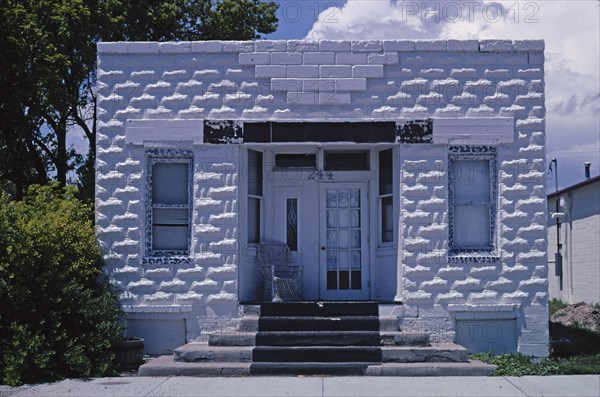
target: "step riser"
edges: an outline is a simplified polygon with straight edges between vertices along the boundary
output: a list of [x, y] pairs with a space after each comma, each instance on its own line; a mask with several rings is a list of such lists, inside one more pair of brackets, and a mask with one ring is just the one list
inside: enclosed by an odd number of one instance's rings
[[379, 333], [373, 333], [368, 335], [356, 334], [341, 334], [331, 333], [327, 335], [322, 334], [310, 335], [289, 333], [265, 334], [258, 333], [256, 337], [256, 345], [259, 346], [380, 346], [380, 340]]
[[310, 375], [351, 376], [362, 376], [367, 372], [368, 364], [343, 364], [329, 363], [325, 365], [298, 363], [253, 363], [250, 367], [250, 375], [272, 375], [287, 376]]
[[296, 302], [292, 303], [263, 303], [261, 306], [261, 316], [318, 316], [359, 316], [363, 315], [368, 316], [378, 316], [379, 307], [377, 303], [363, 302]]
[[381, 331], [381, 340], [383, 345], [398, 346], [429, 346], [429, 338], [427, 334], [420, 333], [400, 332], [385, 332]]
[[239, 329], [240, 332], [257, 332], [258, 330], [259, 317], [257, 316], [249, 316], [247, 317], [243, 317], [240, 322]]
[[454, 345], [452, 348], [425, 347], [421, 348], [417, 347], [386, 347], [382, 348], [382, 362], [387, 363], [406, 363], [429, 362], [459, 363], [468, 361], [466, 348], [465, 349], [458, 345]]
[[382, 332], [398, 332], [400, 329], [397, 317], [381, 316], [379, 318], [379, 330]]
[[376, 362], [381, 363], [382, 357], [381, 350], [376, 348], [360, 348], [356, 349], [342, 348], [336, 350], [328, 349], [309, 349], [297, 348], [293, 349], [285, 348], [266, 348], [256, 347], [253, 352], [253, 362], [343, 362], [347, 363], [352, 362]]
[[487, 376], [492, 372], [496, 370], [496, 366], [482, 363], [474, 360], [470, 362], [460, 363], [390, 363], [379, 365], [373, 365], [368, 367], [365, 373], [366, 376], [383, 376], [406, 377], [453, 376]]
[[174, 352], [174, 360], [177, 362], [214, 362], [237, 363], [252, 362], [252, 347], [227, 348], [211, 347], [206, 346], [201, 348], [181, 350], [176, 349]]
[[208, 346], [255, 346], [256, 336], [256, 332], [235, 332], [233, 333], [221, 333], [213, 334], [209, 335]]
[[259, 320], [259, 331], [379, 331], [379, 322], [378, 318], [367, 317], [365, 318], [343, 319], [335, 318], [304, 318], [300, 317], [284, 319], [273, 317], [261, 317]]

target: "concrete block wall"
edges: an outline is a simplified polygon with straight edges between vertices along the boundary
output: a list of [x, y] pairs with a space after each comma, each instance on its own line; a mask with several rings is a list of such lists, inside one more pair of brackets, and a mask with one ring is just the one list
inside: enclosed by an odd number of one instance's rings
[[[474, 310], [488, 304], [509, 305], [518, 313], [519, 348], [523, 353], [546, 356], [547, 326], [545, 319], [547, 290], [545, 219], [544, 48], [543, 41], [414, 41], [396, 40], [374, 41], [323, 41], [317, 42], [291, 41], [142, 43], [98, 43], [98, 78], [97, 225], [115, 285], [123, 289], [122, 302], [135, 308], [154, 307], [158, 311], [174, 306], [188, 313], [188, 339], [196, 338], [202, 329], [233, 324], [237, 312], [238, 220], [239, 146], [187, 144], [194, 152], [194, 226], [191, 262], [183, 264], [143, 264], [145, 149], [155, 146], [181, 147], [182, 143], [170, 141], [168, 130], [163, 141], [132, 145], [126, 141], [126, 121], [133, 119], [163, 119], [197, 120], [200, 127], [204, 119], [253, 120], [409, 120], [433, 118], [433, 144], [399, 144], [401, 226], [399, 253], [403, 280], [400, 290], [406, 309], [405, 325], [426, 328], [436, 340], [453, 340], [456, 334], [452, 310]], [[500, 260], [495, 263], [448, 264], [447, 260], [448, 212], [447, 191], [448, 144], [436, 144], [435, 120], [445, 118], [494, 118], [511, 116], [514, 120], [514, 143], [500, 143], [493, 139], [461, 137], [446, 142], [468, 145], [490, 145], [497, 146], [498, 190], [498, 249]]]
[[558, 195], [561, 201], [560, 211], [566, 214], [561, 219], [561, 225], [560, 242], [562, 246], [563, 263], [562, 267], [563, 275], [562, 290], [560, 286], [560, 278], [554, 274], [554, 255], [557, 251], [556, 246], [556, 220], [550, 216], [556, 209], [556, 202], [557, 196], [550, 196], [548, 203], [548, 258], [550, 262], [549, 269], [549, 293], [551, 299], [558, 299], [571, 304], [582, 302], [593, 304], [600, 303], [600, 244], [597, 243], [600, 239], [600, 180], [580, 188], [569, 189]]

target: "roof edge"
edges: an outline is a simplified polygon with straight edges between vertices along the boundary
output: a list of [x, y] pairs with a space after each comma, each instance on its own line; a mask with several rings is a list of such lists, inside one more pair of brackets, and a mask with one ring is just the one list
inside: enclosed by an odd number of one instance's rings
[[254, 52], [301, 52], [305, 51], [360, 52], [475, 52], [475, 53], [542, 52], [545, 48], [545, 40], [450, 40], [366, 40], [362, 41], [342, 40], [322, 40], [318, 41], [296, 40], [221, 41], [189, 41], [167, 42], [97, 42], [97, 50], [99, 54], [163, 54], [198, 53], [231, 53]]
[[568, 191], [575, 190], [600, 181], [600, 175], [595, 176], [585, 180], [567, 187], [561, 189], [555, 192], [547, 194], [547, 198], [548, 198], [562, 194]]

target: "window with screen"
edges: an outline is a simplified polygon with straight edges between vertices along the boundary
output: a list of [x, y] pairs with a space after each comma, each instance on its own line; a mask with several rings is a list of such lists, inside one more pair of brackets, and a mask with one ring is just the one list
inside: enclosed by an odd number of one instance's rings
[[494, 250], [496, 194], [495, 156], [491, 154], [451, 154], [449, 160], [449, 195], [450, 245], [451, 253], [457, 254], [472, 252], [490, 252]]
[[191, 188], [190, 175], [191, 159], [150, 159], [151, 163], [150, 170], [151, 174], [150, 213], [151, 234], [150, 251], [154, 253], [162, 253], [185, 254], [189, 253], [190, 235], [190, 212]]

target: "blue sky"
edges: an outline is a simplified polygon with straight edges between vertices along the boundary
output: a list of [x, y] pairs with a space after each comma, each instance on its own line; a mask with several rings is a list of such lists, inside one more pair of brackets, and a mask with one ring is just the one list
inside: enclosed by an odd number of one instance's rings
[[[336, 20], [335, 15], [338, 9], [346, 4], [346, 0], [328, 1], [298, 0], [286, 1], [288, 0], [275, 0], [280, 6], [278, 10], [279, 27], [277, 31], [265, 37], [272, 40], [301, 39], [305, 38], [314, 25], [319, 20], [332, 22]], [[320, 14], [324, 11], [327, 11], [322, 15]]]
[[[375, 39], [544, 39], [546, 43], [546, 105], [547, 159], [557, 157], [559, 166], [559, 187], [564, 187], [583, 180], [583, 162], [592, 162], [592, 176], [600, 174], [600, 4], [599, 0], [545, 1], [446, 1], [354, 0], [340, 1], [295, 0], [289, 1], [279, 0], [279, 29], [266, 37], [270, 39], [346, 39], [350, 40]], [[548, 183], [549, 192], [554, 189], [554, 177]]]

